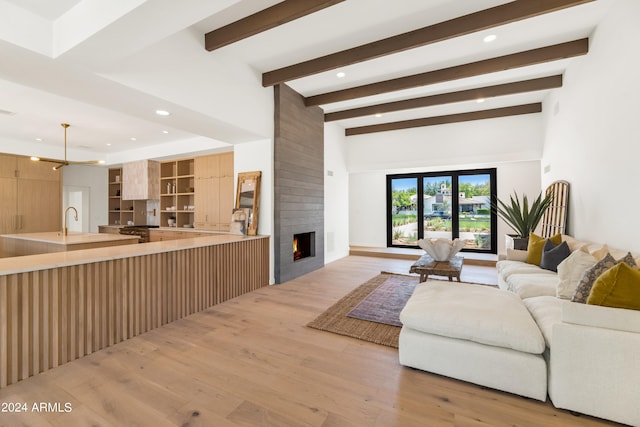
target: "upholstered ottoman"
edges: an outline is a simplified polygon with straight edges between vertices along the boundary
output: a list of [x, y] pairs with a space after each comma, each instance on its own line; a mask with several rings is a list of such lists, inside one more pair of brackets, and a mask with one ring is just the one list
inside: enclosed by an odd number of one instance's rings
[[399, 360], [402, 365], [447, 376], [485, 386], [544, 401], [547, 395], [547, 374], [546, 363], [542, 355], [545, 348], [545, 341], [539, 329], [520, 298], [514, 293], [487, 286], [433, 281], [428, 281], [418, 285], [400, 315], [400, 319], [403, 324], [399, 339]]

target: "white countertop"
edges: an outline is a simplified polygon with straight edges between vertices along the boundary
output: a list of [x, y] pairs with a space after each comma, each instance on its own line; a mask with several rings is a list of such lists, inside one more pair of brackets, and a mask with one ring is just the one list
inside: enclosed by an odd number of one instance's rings
[[94, 262], [138, 256], [172, 251], [230, 243], [245, 240], [268, 238], [270, 236], [252, 236], [229, 234], [214, 234], [207, 236], [139, 244], [115, 246], [90, 249], [5, 258], [0, 258], [0, 276], [4, 275], [62, 267], [72, 265], [86, 264]]
[[113, 234], [101, 233], [92, 233], [70, 232], [66, 236], [61, 232], [42, 232], [38, 233], [33, 233], [11, 234], [0, 235], [0, 237], [38, 242], [68, 246], [73, 245], [90, 243], [116, 241], [121, 240], [130, 240], [138, 237], [137, 236]]

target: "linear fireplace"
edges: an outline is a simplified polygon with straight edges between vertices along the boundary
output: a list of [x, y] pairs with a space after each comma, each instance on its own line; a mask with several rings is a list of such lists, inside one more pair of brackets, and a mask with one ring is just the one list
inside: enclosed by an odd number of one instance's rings
[[315, 232], [308, 232], [306, 233], [294, 234], [293, 239], [293, 260], [296, 261], [306, 258], [315, 256]]

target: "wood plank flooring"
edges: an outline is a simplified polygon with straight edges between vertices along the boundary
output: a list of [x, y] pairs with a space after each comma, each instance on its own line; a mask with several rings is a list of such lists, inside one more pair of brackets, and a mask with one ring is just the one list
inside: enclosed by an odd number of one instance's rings
[[[350, 256], [290, 282], [252, 292], [0, 390], [0, 403], [27, 403], [27, 412], [0, 412], [0, 426], [271, 426], [469, 426], [594, 426], [615, 424], [555, 409], [550, 402], [544, 403], [403, 367], [398, 364], [397, 350], [308, 328], [306, 324], [348, 292], [382, 271], [406, 273], [412, 261]], [[495, 268], [464, 266], [462, 281], [496, 281]], [[52, 403], [52, 412], [33, 412], [33, 403]], [[71, 412], [64, 412], [66, 402], [71, 405]]]

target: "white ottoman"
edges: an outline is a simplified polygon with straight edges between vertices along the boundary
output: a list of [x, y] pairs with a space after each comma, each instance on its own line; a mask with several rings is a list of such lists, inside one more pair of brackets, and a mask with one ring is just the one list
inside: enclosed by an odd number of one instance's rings
[[545, 341], [539, 329], [520, 298], [514, 293], [482, 285], [462, 284], [434, 281], [428, 281], [418, 285], [400, 315], [400, 319], [403, 324], [399, 339], [399, 361], [403, 365], [544, 401], [547, 395], [547, 374], [546, 363], [542, 355], [545, 349]]

